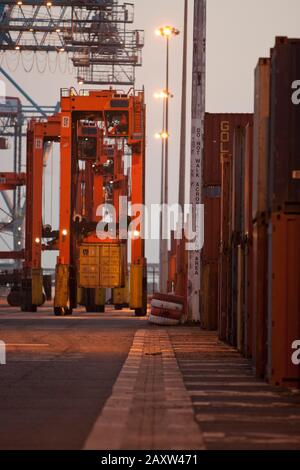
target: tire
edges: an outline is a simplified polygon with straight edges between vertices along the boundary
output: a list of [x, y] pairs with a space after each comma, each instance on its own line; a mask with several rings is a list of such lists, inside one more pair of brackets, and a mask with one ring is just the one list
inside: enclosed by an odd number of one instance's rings
[[29, 312], [36, 313], [37, 311], [37, 306], [35, 305], [30, 305], [32, 306], [26, 305], [21, 305], [21, 311], [24, 312]]
[[151, 323], [155, 325], [166, 326], [176, 326], [179, 324], [179, 320], [168, 318], [159, 317], [154, 315], [150, 314], [149, 319], [149, 323]]
[[12, 307], [21, 307], [22, 304], [23, 296], [21, 291], [13, 290], [8, 294], [7, 299], [8, 304]]
[[101, 305], [102, 306], [85, 306], [87, 314], [88, 313], [104, 313], [105, 311], [105, 306]]
[[154, 316], [163, 318], [168, 319], [175, 320], [179, 322], [182, 316], [182, 312], [178, 310], [173, 310], [161, 308], [152, 307], [151, 311], [151, 315]]
[[162, 300], [152, 299], [151, 304], [152, 307], [154, 308], [170, 310], [177, 310], [181, 312], [183, 311], [183, 305], [178, 303], [164, 301]]
[[123, 309], [123, 305], [121, 304], [116, 304], [114, 307], [115, 311], [116, 310], [122, 311]]
[[55, 306], [54, 311], [55, 316], [68, 316], [72, 315], [72, 309], [63, 307], [56, 307]]
[[176, 295], [170, 294], [161, 294], [157, 293], [153, 295], [152, 300], [157, 300], [162, 301], [179, 304], [184, 305], [185, 300], [184, 297]]
[[138, 308], [136, 309], [135, 310], [135, 316], [138, 317], [145, 317], [147, 314], [146, 310], [145, 310], [142, 308]]

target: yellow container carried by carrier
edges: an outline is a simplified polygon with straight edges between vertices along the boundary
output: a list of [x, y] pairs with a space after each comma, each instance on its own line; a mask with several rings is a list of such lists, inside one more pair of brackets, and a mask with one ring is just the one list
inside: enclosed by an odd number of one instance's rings
[[100, 244], [83, 244], [80, 246], [79, 265], [79, 276], [78, 283], [79, 287], [90, 288], [116, 288], [125, 286], [125, 265], [126, 259], [125, 255], [126, 245], [119, 243], [102, 243]]

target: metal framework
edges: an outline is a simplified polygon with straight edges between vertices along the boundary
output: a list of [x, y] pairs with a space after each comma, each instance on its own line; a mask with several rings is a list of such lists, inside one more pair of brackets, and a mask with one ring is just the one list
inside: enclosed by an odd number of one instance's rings
[[[0, 194], [4, 203], [5, 207], [1, 208], [0, 221], [0, 238], [11, 254], [10, 259], [20, 260], [20, 257], [18, 253], [24, 246], [25, 241], [22, 236], [25, 212], [25, 200], [21, 190], [25, 185], [25, 176], [22, 172], [22, 151], [24, 138], [26, 135], [26, 128], [28, 121], [34, 117], [38, 118], [53, 114], [55, 107], [48, 106], [44, 107], [36, 107], [32, 105], [22, 105], [18, 97], [5, 97], [0, 104], [0, 135], [5, 143], [5, 149], [12, 142], [13, 162], [12, 173], [0, 173]], [[9, 255], [5, 252], [1, 252], [0, 259], [8, 259]], [[12, 237], [12, 250], [11, 247], [11, 241], [6, 240], [7, 236]], [[21, 264], [17, 262], [15, 267]]]
[[[143, 92], [125, 94], [112, 90], [83, 91], [79, 94], [72, 90], [62, 90], [61, 112], [47, 119], [29, 121], [27, 136], [26, 207], [26, 238], [25, 251], [18, 255], [24, 259], [20, 290], [10, 296], [13, 303], [19, 303], [24, 311], [35, 311], [44, 301], [41, 255], [44, 250], [58, 250], [56, 273], [54, 310], [56, 315], [69, 315], [78, 304], [84, 305], [88, 311], [102, 311], [105, 303], [104, 287], [113, 288], [113, 303], [119, 307], [127, 304], [139, 315], [145, 315], [147, 307], [147, 276], [144, 240], [142, 236], [143, 223], [139, 219], [131, 243], [130, 290], [127, 272], [127, 235], [129, 222], [128, 201], [134, 206], [145, 203], [145, 108]], [[46, 146], [53, 141], [60, 142], [60, 219], [58, 231], [43, 225], [42, 211], [43, 165]], [[120, 280], [115, 284], [96, 284], [94, 270], [85, 272], [88, 281], [80, 282], [82, 253], [91, 249], [96, 249], [104, 244], [109, 250], [119, 246], [122, 254], [119, 267], [124, 274], [124, 280]], [[104, 241], [97, 236], [97, 224], [104, 220], [105, 212], [99, 213], [99, 207], [109, 203], [116, 209], [117, 226], [115, 235], [109, 233]], [[130, 156], [130, 165], [124, 168], [124, 155]], [[123, 195], [127, 197], [126, 205], [120, 205], [120, 199]], [[104, 264], [99, 262], [95, 269], [99, 269]], [[137, 216], [134, 212], [131, 216], [134, 221]], [[125, 220], [125, 227], [119, 220]]]
[[144, 45], [144, 31], [128, 29], [134, 20], [134, 5], [129, 3], [121, 3], [117, 0], [95, 0], [93, 1], [53, 1], [49, 7], [44, 1], [28, 2], [24, 1], [19, 6], [14, 2], [0, 1], [0, 42], [2, 51], [18, 51], [25, 54], [38, 52], [57, 53], [67, 53], [78, 70], [77, 76], [79, 83], [124, 85], [133, 86], [135, 78], [135, 68], [142, 65], [142, 58], [141, 51]]
[[[0, 133], [1, 137], [7, 140], [12, 137], [13, 145], [13, 169], [14, 174], [9, 176], [8, 174], [1, 175], [1, 189], [0, 193], [5, 205], [5, 209], [1, 209], [1, 219], [0, 225], [1, 229], [0, 234], [3, 241], [3, 235], [7, 234], [13, 237], [13, 251], [17, 252], [22, 246], [22, 240], [21, 231], [17, 229], [22, 225], [23, 217], [23, 213], [21, 205], [21, 189], [19, 184], [11, 185], [12, 179], [17, 179], [21, 172], [22, 148], [22, 131], [23, 119], [21, 101], [17, 98], [12, 98], [6, 97], [0, 105]], [[13, 190], [13, 199], [11, 196], [10, 190]]]
[[[78, 242], [80, 247], [90, 244], [96, 247], [99, 243], [99, 239], [96, 235], [96, 226], [101, 217], [95, 210], [103, 197], [101, 183], [106, 193], [112, 191], [114, 206], [117, 207], [119, 196], [125, 194], [126, 180], [123, 175], [123, 170], [117, 159], [124, 154], [124, 143], [132, 150], [131, 162], [130, 189], [132, 206], [145, 203], [145, 109], [143, 92], [125, 95], [112, 90], [83, 91], [79, 96], [71, 90], [64, 90], [61, 101], [61, 177], [59, 251], [56, 270], [55, 313], [59, 315], [71, 313], [77, 302], [78, 267], [76, 260], [78, 256]], [[147, 278], [144, 240], [140, 228], [139, 235], [131, 239], [130, 307], [139, 315], [145, 315], [147, 308]], [[76, 200], [76, 191], [78, 191], [78, 161], [88, 157], [93, 173], [89, 188], [85, 187], [85, 194], [90, 197], [89, 205], [94, 208], [90, 215], [77, 213]], [[95, 140], [86, 133], [86, 138], [80, 145], [80, 135], [76, 130], [83, 122], [89, 122], [101, 130], [100, 149], [106, 143], [112, 146], [113, 154], [109, 154], [102, 149], [85, 156], [90, 145], [95, 146]], [[113, 169], [108, 181], [104, 181], [104, 176], [110, 174], [109, 168], [111, 164]], [[108, 244], [117, 242], [121, 228], [119, 227], [117, 239], [108, 239]], [[121, 152], [115, 153], [114, 148], [117, 144]], [[77, 163], [73, 158], [77, 154]], [[83, 218], [87, 221], [82, 223]], [[85, 141], [87, 147], [83, 146]]]

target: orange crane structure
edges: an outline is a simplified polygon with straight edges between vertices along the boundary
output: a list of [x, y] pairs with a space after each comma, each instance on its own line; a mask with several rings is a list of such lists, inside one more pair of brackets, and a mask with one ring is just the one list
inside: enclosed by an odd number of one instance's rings
[[[130, 282], [128, 278], [128, 233], [131, 221], [128, 211], [128, 200], [134, 208], [145, 203], [145, 108], [143, 92], [123, 94], [113, 90], [88, 90], [77, 94], [74, 89], [62, 90], [61, 103], [61, 113], [42, 121], [32, 121], [29, 126], [27, 138], [27, 174], [26, 243], [22, 282], [22, 309], [33, 311], [44, 302], [41, 257], [43, 250], [58, 250], [56, 270], [54, 311], [56, 315], [69, 315], [78, 304], [84, 305], [87, 311], [103, 311], [105, 304], [105, 289], [113, 289], [113, 301], [118, 308], [127, 305], [139, 316], [147, 315], [147, 286], [145, 248], [142, 233], [142, 222], [138, 223], [131, 237], [131, 259]], [[51, 227], [43, 227], [42, 218], [43, 157], [45, 143], [50, 141], [60, 142], [60, 222], [58, 231], [52, 231]], [[115, 232], [111, 233], [106, 222], [106, 208], [108, 204], [115, 209]], [[131, 166], [124, 168], [124, 154], [130, 155]], [[99, 238], [99, 222], [104, 227]]]

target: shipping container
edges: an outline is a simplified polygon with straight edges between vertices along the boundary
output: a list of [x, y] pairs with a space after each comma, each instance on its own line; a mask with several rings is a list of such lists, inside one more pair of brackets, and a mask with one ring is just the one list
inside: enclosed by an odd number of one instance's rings
[[187, 283], [188, 261], [188, 251], [185, 249], [186, 241], [185, 235], [183, 230], [181, 239], [175, 240], [176, 244], [176, 264], [175, 287], [175, 291], [176, 295], [183, 296], [185, 297], [187, 292]]
[[300, 167], [300, 141], [299, 137], [300, 121], [300, 106], [298, 100], [299, 92], [298, 81], [300, 77], [300, 40], [277, 37], [271, 56], [271, 82], [270, 105], [270, 130], [269, 173], [269, 207], [273, 212], [282, 211], [289, 213], [300, 213], [300, 186], [298, 178]]
[[219, 334], [221, 339], [228, 339], [231, 334], [231, 324], [230, 320], [231, 302], [231, 255], [230, 251], [231, 241], [231, 228], [232, 222], [231, 218], [232, 210], [232, 161], [234, 138], [234, 131], [237, 126], [246, 126], [249, 122], [251, 123], [253, 118], [253, 114], [220, 114], [220, 143], [221, 181], [221, 225], [220, 248], [219, 271], [219, 310], [218, 314], [219, 322]]
[[0, 137], [0, 150], [5, 150], [9, 148], [8, 139], [4, 137]]
[[229, 323], [230, 317], [229, 313], [231, 308], [231, 256], [229, 252], [223, 249], [220, 253], [218, 275], [219, 273], [219, 287], [218, 306], [219, 304], [218, 313], [218, 328], [219, 336], [221, 340], [228, 340], [230, 336], [230, 325]]
[[259, 214], [267, 212], [268, 208], [267, 197], [267, 182], [268, 160], [269, 136], [270, 92], [270, 59], [266, 58], [260, 58], [255, 71], [255, 89], [254, 112], [254, 128], [253, 167], [253, 203], [252, 214], [253, 220], [256, 220]]
[[202, 328], [215, 331], [218, 327], [218, 293], [219, 289], [218, 284], [218, 265], [220, 246], [220, 200], [219, 193], [215, 193], [210, 189], [215, 187], [204, 187], [205, 194], [204, 201], [204, 245], [201, 256], [201, 322]]
[[[230, 241], [231, 184], [231, 164], [233, 149], [233, 138], [235, 126], [246, 125], [253, 116], [249, 114], [212, 114], [206, 113], [205, 118], [204, 147], [203, 178], [202, 197], [205, 204], [205, 239], [202, 259], [203, 267], [215, 261], [216, 248], [218, 245], [219, 271], [217, 285], [210, 286], [218, 300], [218, 313], [219, 333], [221, 338], [226, 339], [228, 328], [228, 310], [230, 303], [230, 255], [229, 251]], [[204, 298], [201, 305], [209, 305], [209, 299]], [[202, 282], [202, 293], [204, 287]], [[211, 317], [214, 318], [214, 312]]]
[[232, 187], [231, 202], [232, 206], [231, 211], [231, 232], [232, 242], [239, 245], [241, 234], [242, 236], [244, 225], [244, 178], [245, 156], [245, 150], [246, 140], [245, 142], [246, 131], [245, 126], [237, 126], [234, 133], [234, 142], [232, 164]]
[[221, 166], [220, 153], [222, 140], [227, 139], [227, 135], [222, 136], [222, 132], [227, 132], [227, 128], [224, 122], [227, 118], [226, 115], [220, 114], [215, 114], [205, 113], [204, 136], [204, 146], [203, 169], [203, 186], [215, 186], [220, 187], [221, 181]]
[[228, 340], [233, 346], [237, 346], [239, 350], [242, 350], [243, 340], [242, 341], [243, 331], [243, 310], [244, 292], [243, 277], [244, 279], [243, 248], [242, 246], [244, 233], [244, 191], [246, 134], [245, 126], [236, 126], [234, 133], [234, 139], [232, 163], [231, 186], [231, 218], [230, 222], [231, 242], [230, 246], [231, 258], [231, 307], [229, 310]]
[[231, 255], [231, 312], [229, 320], [230, 330], [229, 340], [232, 345], [236, 345], [239, 351], [246, 356], [251, 356], [252, 350], [252, 260], [252, 175], [253, 153], [253, 127], [251, 123], [244, 127], [237, 127], [235, 131], [235, 138], [233, 158], [233, 168], [232, 179], [233, 183], [232, 196], [232, 232]]
[[78, 286], [86, 288], [110, 288], [125, 287], [125, 254], [126, 245], [119, 243], [85, 244], [80, 245], [79, 264], [79, 273]]
[[245, 352], [245, 291], [246, 289], [244, 276], [245, 272], [245, 249], [244, 245], [240, 244], [237, 248], [237, 258], [236, 262], [237, 266], [237, 277], [236, 286], [237, 292], [236, 323], [236, 345], [238, 350], [243, 353]]
[[227, 286], [230, 293], [230, 298], [227, 310], [227, 330], [226, 339], [231, 345], [235, 346], [246, 356], [251, 356], [252, 350], [252, 263], [251, 255], [252, 245], [252, 200], [253, 128], [252, 119], [249, 119], [249, 123], [245, 126], [236, 126], [234, 134], [234, 140], [231, 170], [231, 194], [230, 217], [229, 221], [230, 225], [230, 244], [229, 248], [230, 256], [230, 264], [228, 268], [230, 271], [230, 284]]
[[245, 141], [244, 183], [244, 230], [242, 247], [244, 260], [243, 259], [244, 277], [244, 295], [243, 299], [244, 303], [244, 330], [243, 351], [246, 357], [252, 357], [253, 349], [253, 225], [252, 220], [253, 206], [252, 208], [253, 200], [253, 146], [254, 128], [250, 124], [246, 126]]
[[203, 262], [214, 262], [218, 261], [220, 249], [220, 229], [221, 225], [220, 214], [220, 200], [219, 193], [214, 193], [210, 187], [206, 187], [204, 190], [204, 196], [203, 200], [204, 206], [204, 244], [202, 252], [202, 258]]
[[226, 340], [232, 345], [236, 347], [237, 345], [237, 320], [238, 312], [239, 284], [238, 282], [240, 273], [239, 272], [238, 260], [239, 250], [239, 244], [233, 242], [230, 248], [230, 264], [228, 267], [230, 275], [230, 284], [228, 285], [230, 298], [230, 302], [228, 306], [227, 321], [227, 333]]
[[261, 218], [253, 224], [253, 238], [252, 253], [253, 267], [252, 288], [253, 310], [253, 344], [252, 353], [253, 363], [255, 367], [257, 377], [262, 378], [266, 376], [267, 356], [267, 299], [268, 285], [267, 281], [268, 263], [268, 225], [265, 218]]
[[218, 284], [218, 261], [213, 262], [202, 262], [201, 277], [201, 310], [202, 314], [201, 317], [201, 328], [208, 330], [216, 330], [218, 327], [218, 292], [217, 288]]
[[292, 215], [281, 213], [273, 213], [269, 227], [269, 264], [268, 287], [269, 296], [268, 315], [268, 377], [272, 385], [295, 387], [300, 387], [299, 341], [300, 337], [300, 247], [299, 239], [300, 229], [300, 215]]
[[204, 136], [203, 172], [202, 191], [202, 200], [204, 204], [204, 245], [202, 253], [202, 258], [204, 262], [213, 262], [218, 261], [220, 245], [220, 208], [221, 186], [221, 170], [220, 149], [222, 138], [222, 131], [224, 115], [206, 113], [205, 117]]

